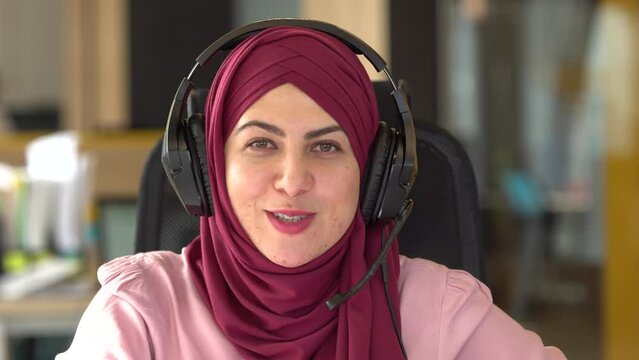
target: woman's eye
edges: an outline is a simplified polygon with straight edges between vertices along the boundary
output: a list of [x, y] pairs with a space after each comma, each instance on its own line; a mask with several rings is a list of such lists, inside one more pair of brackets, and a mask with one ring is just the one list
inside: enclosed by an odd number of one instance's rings
[[339, 150], [338, 146], [332, 143], [320, 143], [315, 146], [315, 151], [321, 152], [324, 153], [328, 153], [335, 152]]
[[262, 150], [274, 148], [274, 146], [270, 140], [264, 139], [258, 139], [248, 143], [247, 147], [258, 150]]

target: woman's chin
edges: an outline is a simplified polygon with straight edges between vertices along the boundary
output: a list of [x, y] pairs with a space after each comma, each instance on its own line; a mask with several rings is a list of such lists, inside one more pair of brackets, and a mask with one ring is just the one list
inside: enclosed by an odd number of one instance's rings
[[263, 254], [272, 262], [278, 265], [289, 268], [294, 268], [305, 265], [310, 262], [318, 256], [311, 255], [307, 254], [293, 253], [290, 251], [286, 251], [284, 252], [280, 252], [268, 254]]

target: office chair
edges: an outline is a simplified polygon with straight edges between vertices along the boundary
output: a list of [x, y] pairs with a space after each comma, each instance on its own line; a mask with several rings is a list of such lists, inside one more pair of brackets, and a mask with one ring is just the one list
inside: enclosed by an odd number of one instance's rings
[[[479, 207], [476, 180], [469, 158], [460, 143], [446, 131], [432, 124], [416, 120], [417, 149], [420, 172], [412, 192], [414, 203], [413, 211], [398, 237], [400, 253], [409, 257], [426, 258], [455, 269], [463, 269], [481, 280], [485, 280], [480, 236]], [[160, 160], [162, 140], [161, 138], [151, 152], [143, 170], [138, 201], [138, 214], [135, 250], [139, 252], [158, 250], [168, 250], [178, 252], [199, 234], [199, 218], [188, 214], [179, 201], [168, 181]], [[381, 118], [396, 127], [401, 122], [390, 94], [391, 84], [385, 82], [374, 82]], [[207, 89], [197, 89], [191, 93], [187, 106], [204, 107]]]

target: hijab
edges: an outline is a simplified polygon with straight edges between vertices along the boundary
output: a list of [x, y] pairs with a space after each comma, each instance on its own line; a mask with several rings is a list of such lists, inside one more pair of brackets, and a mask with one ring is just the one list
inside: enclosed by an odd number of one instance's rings
[[[266, 92], [285, 83], [291, 83], [309, 96], [337, 121], [347, 135], [360, 169], [360, 179], [363, 183], [369, 149], [377, 131], [379, 116], [372, 84], [364, 68], [352, 50], [339, 40], [323, 32], [297, 27], [273, 27], [247, 38], [228, 55], [216, 75], [207, 98], [205, 113], [206, 146], [214, 216], [201, 218], [200, 235], [185, 248], [185, 254], [195, 283], [219, 328], [246, 359], [388, 359], [401, 358], [401, 351], [395, 335], [380, 272], [352, 298], [332, 311], [324, 303], [336, 293], [347, 291], [363, 276], [380, 251], [382, 234], [386, 229], [380, 225], [366, 228], [359, 208], [346, 232], [336, 244], [317, 258], [299, 267], [288, 268], [273, 263], [259, 252], [248, 237], [231, 207], [225, 177], [224, 144], [243, 112]], [[400, 271], [397, 243], [387, 257], [390, 293], [395, 315], [399, 316], [397, 280]]]

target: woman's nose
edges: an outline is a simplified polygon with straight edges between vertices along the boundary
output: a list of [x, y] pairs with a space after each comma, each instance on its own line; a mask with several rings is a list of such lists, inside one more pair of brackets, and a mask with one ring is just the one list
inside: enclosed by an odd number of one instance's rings
[[289, 197], [295, 197], [307, 192], [312, 188], [314, 180], [309, 164], [304, 159], [303, 155], [291, 155], [285, 157], [279, 165], [279, 173], [274, 183], [274, 187], [277, 191], [286, 193]]

